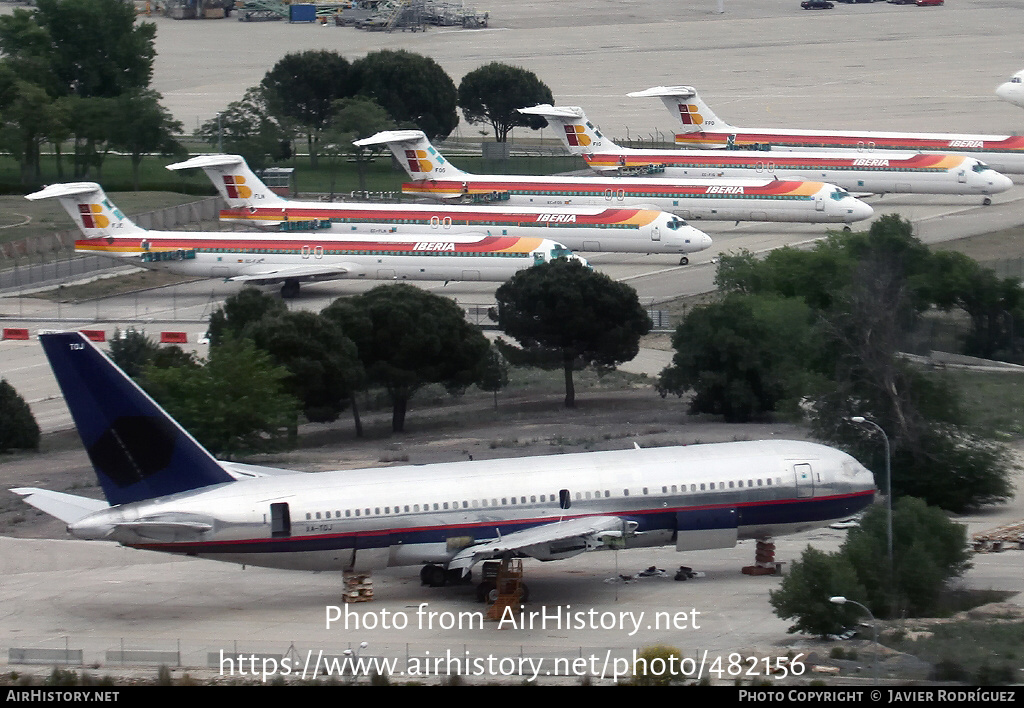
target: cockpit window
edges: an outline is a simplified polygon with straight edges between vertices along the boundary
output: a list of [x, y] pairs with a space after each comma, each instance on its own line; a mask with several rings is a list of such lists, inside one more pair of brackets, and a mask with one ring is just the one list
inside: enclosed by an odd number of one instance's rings
[[550, 252], [550, 259], [553, 260], [559, 258], [569, 258], [574, 254], [571, 250], [559, 244], [553, 247]]
[[992, 169], [984, 163], [978, 162], [972, 167], [972, 171], [979, 173]]
[[1010, 82], [1013, 83], [1018, 84], [1024, 82], [1024, 79], [1016, 76], [1012, 78]]
[[833, 200], [840, 201], [846, 198], [851, 196], [850, 193], [845, 190], [841, 189], [837, 189], [831, 193], [830, 196]]
[[669, 229], [676, 230], [687, 226], [687, 222], [684, 220], [678, 218], [674, 218], [668, 222], [667, 226]]

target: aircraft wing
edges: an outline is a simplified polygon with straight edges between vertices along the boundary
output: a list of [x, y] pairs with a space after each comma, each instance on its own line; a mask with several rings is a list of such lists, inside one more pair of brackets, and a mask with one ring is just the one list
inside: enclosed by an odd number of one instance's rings
[[74, 523], [96, 512], [109, 508], [109, 504], [105, 501], [37, 488], [14, 488], [9, 491], [23, 497], [26, 503], [68, 524]]
[[244, 480], [259, 477], [278, 476], [300, 474], [305, 474], [299, 470], [295, 470], [261, 466], [235, 462], [220, 461], [221, 465], [227, 473], [237, 480]]
[[463, 549], [449, 562], [448, 569], [461, 568], [465, 574], [477, 562], [509, 553], [528, 555], [543, 560], [551, 560], [565, 558], [587, 551], [611, 546], [615, 541], [620, 541], [635, 531], [637, 524], [615, 516], [590, 516], [554, 522], [516, 532]]
[[290, 266], [278, 267], [268, 267], [263, 270], [254, 270], [242, 275], [230, 277], [225, 280], [234, 282], [272, 283], [290, 279], [299, 280], [326, 280], [343, 277], [351, 270], [355, 268], [353, 264], [343, 264]]

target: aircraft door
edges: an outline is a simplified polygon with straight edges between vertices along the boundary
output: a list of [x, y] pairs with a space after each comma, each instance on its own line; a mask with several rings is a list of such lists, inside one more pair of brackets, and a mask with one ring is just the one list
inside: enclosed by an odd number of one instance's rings
[[965, 184], [967, 180], [966, 175], [966, 170], [959, 170], [957, 176], [959, 184]]
[[821, 212], [825, 211], [825, 204], [824, 197], [818, 195], [815, 199], [815, 210]]
[[651, 240], [657, 242], [661, 240], [660, 226], [654, 225], [651, 230]]
[[811, 465], [806, 463], [802, 463], [793, 465], [794, 475], [794, 482], [797, 492], [797, 498], [812, 497], [814, 494], [814, 484]]
[[291, 536], [291, 527], [289, 505], [286, 501], [279, 503], [273, 503], [270, 505], [271, 517], [271, 538], [286, 538]]

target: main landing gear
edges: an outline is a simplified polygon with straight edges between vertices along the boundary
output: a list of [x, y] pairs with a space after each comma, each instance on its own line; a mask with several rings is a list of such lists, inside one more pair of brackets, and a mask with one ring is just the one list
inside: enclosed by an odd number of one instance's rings
[[679, 265], [682, 266], [688, 265], [689, 261], [688, 257], [684, 256], [682, 257], [681, 257], [679, 261]]
[[992, 205], [992, 199], [989, 197], [985, 197], [983, 200], [983, 205], [988, 206]]
[[297, 297], [300, 289], [299, 280], [289, 279], [284, 281], [281, 288], [281, 297], [285, 299], [292, 299]]

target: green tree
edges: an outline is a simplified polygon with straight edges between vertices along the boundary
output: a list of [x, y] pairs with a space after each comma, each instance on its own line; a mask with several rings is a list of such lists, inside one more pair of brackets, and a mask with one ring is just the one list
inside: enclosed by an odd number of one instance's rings
[[478, 379], [480, 368], [489, 348], [488, 342], [478, 328], [468, 323], [463, 312], [453, 301], [405, 284], [379, 286], [359, 296], [337, 299], [321, 313], [338, 323], [345, 334], [355, 342], [369, 382], [383, 387], [388, 393], [393, 406], [392, 426], [393, 432], [403, 432], [408, 403], [414, 394], [427, 383], [440, 383], [452, 388], [465, 387]]
[[350, 78], [357, 94], [373, 98], [397, 123], [411, 125], [423, 131], [429, 139], [444, 139], [459, 123], [456, 109], [457, 93], [454, 83], [441, 66], [431, 58], [403, 50], [378, 50], [352, 63]]
[[179, 121], [174, 120], [169, 112], [159, 104], [160, 94], [149, 89], [128, 91], [115, 99], [115, 109], [119, 118], [110, 137], [111, 145], [127, 153], [131, 158], [133, 186], [138, 192], [140, 181], [140, 170], [142, 159], [148, 154], [158, 153], [164, 155], [180, 154], [185, 150], [174, 136], [182, 133], [183, 127]]
[[157, 25], [144, 22], [137, 23], [134, 7], [119, 0], [38, 0], [35, 17], [39, 25], [48, 33], [51, 44], [46, 48], [53, 72], [60, 87], [59, 96], [72, 94], [84, 97], [114, 97], [128, 91], [147, 87], [151, 79], [156, 53], [154, 43]]
[[269, 353], [275, 362], [289, 371], [289, 376], [284, 382], [289, 393], [301, 403], [304, 415], [310, 422], [329, 422], [337, 419], [345, 404], [363, 384], [365, 375], [354, 344], [333, 321], [314, 313], [305, 311], [274, 311], [245, 327], [245, 333], [261, 349]]
[[360, 96], [338, 100], [335, 104], [335, 112], [329, 128], [321, 135], [321, 152], [328, 160], [331, 196], [333, 200], [337, 172], [343, 161], [355, 161], [361, 190], [366, 192], [366, 166], [376, 156], [388, 148], [384, 146], [360, 147], [353, 145], [354, 141], [371, 136], [381, 131], [394, 129], [396, 125], [388, 116], [385, 110], [372, 99]]
[[922, 616], [935, 610], [941, 592], [948, 580], [961, 575], [970, 565], [965, 526], [952, 521], [940, 509], [928, 506], [922, 499], [905, 496], [898, 499], [893, 506], [893, 565], [890, 570], [888, 559], [887, 526], [887, 510], [878, 504], [867, 511], [858, 527], [851, 530], [840, 551], [856, 569], [860, 582], [866, 590], [866, 603], [877, 617]]
[[493, 127], [496, 142], [506, 142], [512, 127], [528, 127], [535, 130], [546, 127], [547, 121], [542, 117], [521, 114], [517, 109], [542, 104], [552, 104], [554, 100], [551, 91], [532, 71], [498, 62], [492, 62], [465, 75], [458, 88], [458, 104], [469, 124], [488, 123]]
[[346, 59], [336, 52], [327, 50], [310, 50], [287, 54], [269, 70], [260, 84], [269, 110], [281, 122], [290, 121], [300, 127], [306, 137], [311, 164], [314, 169], [318, 167], [318, 153], [321, 134], [327, 127], [333, 117], [335, 101], [352, 95], [349, 80], [350, 65]]
[[245, 337], [247, 328], [255, 324], [266, 317], [283, 315], [288, 311], [282, 300], [266, 294], [254, 287], [246, 287], [234, 295], [228, 297], [222, 306], [213, 311], [210, 317], [208, 332], [212, 349], [217, 346], [227, 337]]
[[276, 118], [271, 114], [263, 89], [259, 86], [248, 89], [241, 100], [230, 103], [217, 117], [204, 122], [197, 132], [198, 136], [217, 149], [228, 153], [241, 155], [253, 169], [260, 169], [266, 166], [271, 159], [277, 159], [284, 156], [283, 148], [288, 145], [287, 133]]
[[509, 364], [496, 347], [491, 345], [480, 372], [480, 378], [476, 383], [481, 390], [493, 392], [495, 410], [498, 406], [498, 392], [506, 387], [509, 382]]
[[152, 341], [144, 332], [130, 327], [122, 332], [117, 327], [109, 344], [108, 355], [115, 364], [130, 377], [134, 379], [139, 377], [146, 366], [150, 364], [159, 349], [159, 345]]
[[635, 357], [639, 350], [639, 339], [651, 330], [650, 318], [640, 304], [635, 290], [575, 261], [560, 259], [520, 271], [496, 291], [496, 306], [491, 312], [500, 329], [518, 341], [524, 349], [547, 350], [556, 353], [562, 364], [566, 388], [565, 406], [571, 408], [576, 404], [572, 372], [577, 361], [597, 367], [599, 371], [612, 368]]
[[17, 449], [38, 449], [40, 440], [40, 430], [28, 405], [6, 379], [0, 379], [0, 453], [5, 453]]
[[202, 367], [145, 368], [142, 379], [144, 388], [184, 427], [213, 454], [227, 458], [244, 453], [265, 452], [283, 449], [288, 438], [288, 427], [296, 416], [297, 401], [283, 391], [283, 383], [290, 373], [285, 369], [274, 365], [269, 355], [258, 348], [249, 340], [227, 337], [215, 348], [211, 349], [209, 360]]
[[769, 601], [776, 615], [783, 619], [795, 620], [787, 631], [791, 633], [799, 632], [824, 637], [830, 634], [839, 634], [849, 627], [855, 626], [862, 610], [851, 604], [837, 606], [830, 602], [830, 597], [841, 596], [865, 604], [867, 592], [859, 582], [855, 568], [842, 553], [829, 554], [808, 546], [798, 561], [793, 562], [779, 589], [769, 592]]
[[672, 364], [661, 373], [657, 386], [661, 394], [673, 393], [680, 396], [692, 390], [690, 412], [720, 414], [729, 422], [744, 422], [774, 410], [782, 400], [797, 397], [804, 376], [802, 368], [813, 357], [814, 339], [810, 309], [797, 299], [731, 294], [720, 302], [697, 307], [689, 312], [673, 334], [672, 343], [675, 351]]

